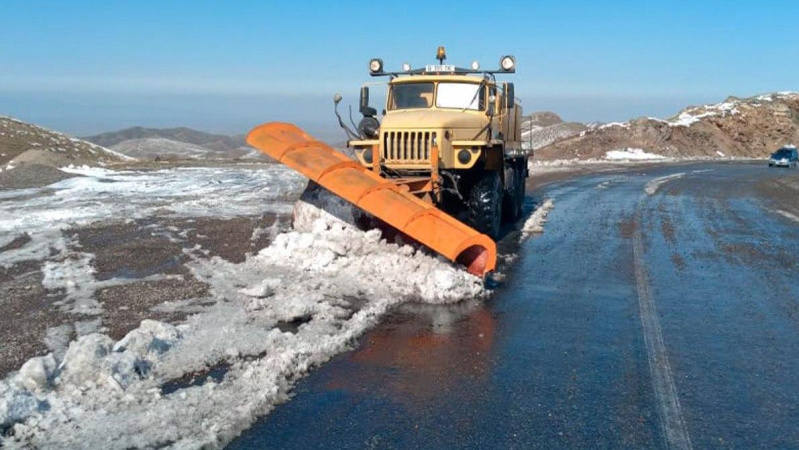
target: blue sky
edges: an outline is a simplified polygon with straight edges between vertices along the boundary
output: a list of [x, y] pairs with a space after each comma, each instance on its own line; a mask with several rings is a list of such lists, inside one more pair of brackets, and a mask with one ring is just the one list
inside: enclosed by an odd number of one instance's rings
[[245, 1], [64, 1], [6, 0], [0, 16], [0, 112], [80, 135], [130, 126], [187, 126], [224, 133], [242, 133], [256, 123], [271, 120], [294, 121], [329, 140], [338, 136], [332, 114], [332, 93], [341, 92], [352, 103], [362, 82], [370, 81], [365, 68], [369, 57], [380, 56], [391, 69], [406, 61], [416, 66], [432, 62], [437, 45], [447, 45], [450, 64], [465, 65], [475, 58], [485, 67], [496, 65], [501, 54], [515, 54], [519, 68], [513, 79], [527, 111], [552, 109], [568, 120], [623, 120], [638, 116], [669, 116], [688, 104], [722, 100], [728, 95], [746, 96], [770, 91], [799, 90], [799, 48], [794, 20], [799, 14], [799, 1], [738, 1], [600, 2], [595, 0], [478, 2], [417, 1], [348, 3]]

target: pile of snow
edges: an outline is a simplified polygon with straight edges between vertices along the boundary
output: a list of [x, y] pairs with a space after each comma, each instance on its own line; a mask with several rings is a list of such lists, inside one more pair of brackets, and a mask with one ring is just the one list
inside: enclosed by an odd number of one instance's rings
[[623, 149], [613, 150], [607, 152], [605, 156], [606, 160], [626, 161], [639, 160], [661, 160], [666, 158], [664, 156], [656, 154], [648, 153], [642, 149], [636, 148], [627, 148]]
[[[0, 427], [10, 427], [4, 446], [63, 448], [221, 447], [280, 402], [287, 401], [292, 384], [311, 368], [352, 347], [354, 340], [375, 323], [391, 308], [403, 302], [447, 303], [486, 295], [481, 280], [441, 259], [410, 248], [383, 241], [378, 230], [363, 232], [350, 225], [354, 213], [349, 205], [318, 193], [297, 206], [294, 230], [277, 236], [271, 246], [237, 264], [218, 258], [206, 259], [197, 255], [189, 265], [195, 277], [208, 283], [215, 302], [179, 326], [147, 320], [117, 343], [102, 334], [88, 334], [71, 343], [62, 357], [53, 354], [29, 360], [21, 370], [0, 383]], [[223, 377], [180, 388], [168, 393], [162, 389], [169, 382], [214, 367], [228, 367]], [[281, 331], [280, 324], [295, 324], [293, 330]], [[321, 210], [315, 205], [327, 205], [334, 214]]]
[[544, 230], [543, 225], [545, 224], [548, 213], [554, 206], [554, 201], [550, 199], [546, 199], [542, 204], [538, 206], [528, 219], [527, 219], [522, 228], [522, 233], [521, 240], [525, 239], [533, 234], [543, 233]]

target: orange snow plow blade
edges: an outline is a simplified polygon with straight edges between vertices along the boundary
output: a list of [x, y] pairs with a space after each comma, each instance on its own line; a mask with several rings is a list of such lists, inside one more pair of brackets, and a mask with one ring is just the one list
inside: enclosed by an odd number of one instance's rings
[[494, 241], [431, 205], [416, 197], [401, 187], [369, 170], [326, 144], [316, 140], [294, 125], [274, 122], [258, 126], [249, 133], [247, 139], [248, 144], [297, 171], [344, 199], [390, 225], [429, 248], [455, 262], [465, 265], [470, 273], [481, 277], [494, 270], [496, 265], [496, 245]]

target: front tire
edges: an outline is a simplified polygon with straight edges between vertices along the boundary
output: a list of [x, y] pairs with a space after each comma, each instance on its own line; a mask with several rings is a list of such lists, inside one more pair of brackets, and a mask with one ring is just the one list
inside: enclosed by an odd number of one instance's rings
[[483, 177], [472, 186], [468, 203], [469, 215], [469, 221], [475, 229], [489, 236], [493, 239], [497, 238], [500, 231], [502, 215], [502, 209], [503, 189], [500, 177], [499, 172], [495, 171], [490, 171], [485, 173]]

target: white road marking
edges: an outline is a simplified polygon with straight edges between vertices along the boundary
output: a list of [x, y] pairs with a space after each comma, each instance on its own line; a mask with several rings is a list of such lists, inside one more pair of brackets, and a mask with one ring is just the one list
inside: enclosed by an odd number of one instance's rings
[[676, 449], [692, 449], [690, 437], [683, 418], [680, 404], [665, 346], [654, 300], [650, 290], [648, 276], [643, 264], [643, 249], [641, 233], [640, 229], [636, 229], [633, 235], [633, 250], [636, 284], [640, 315], [650, 371], [658, 407], [662, 431], [669, 448]]

